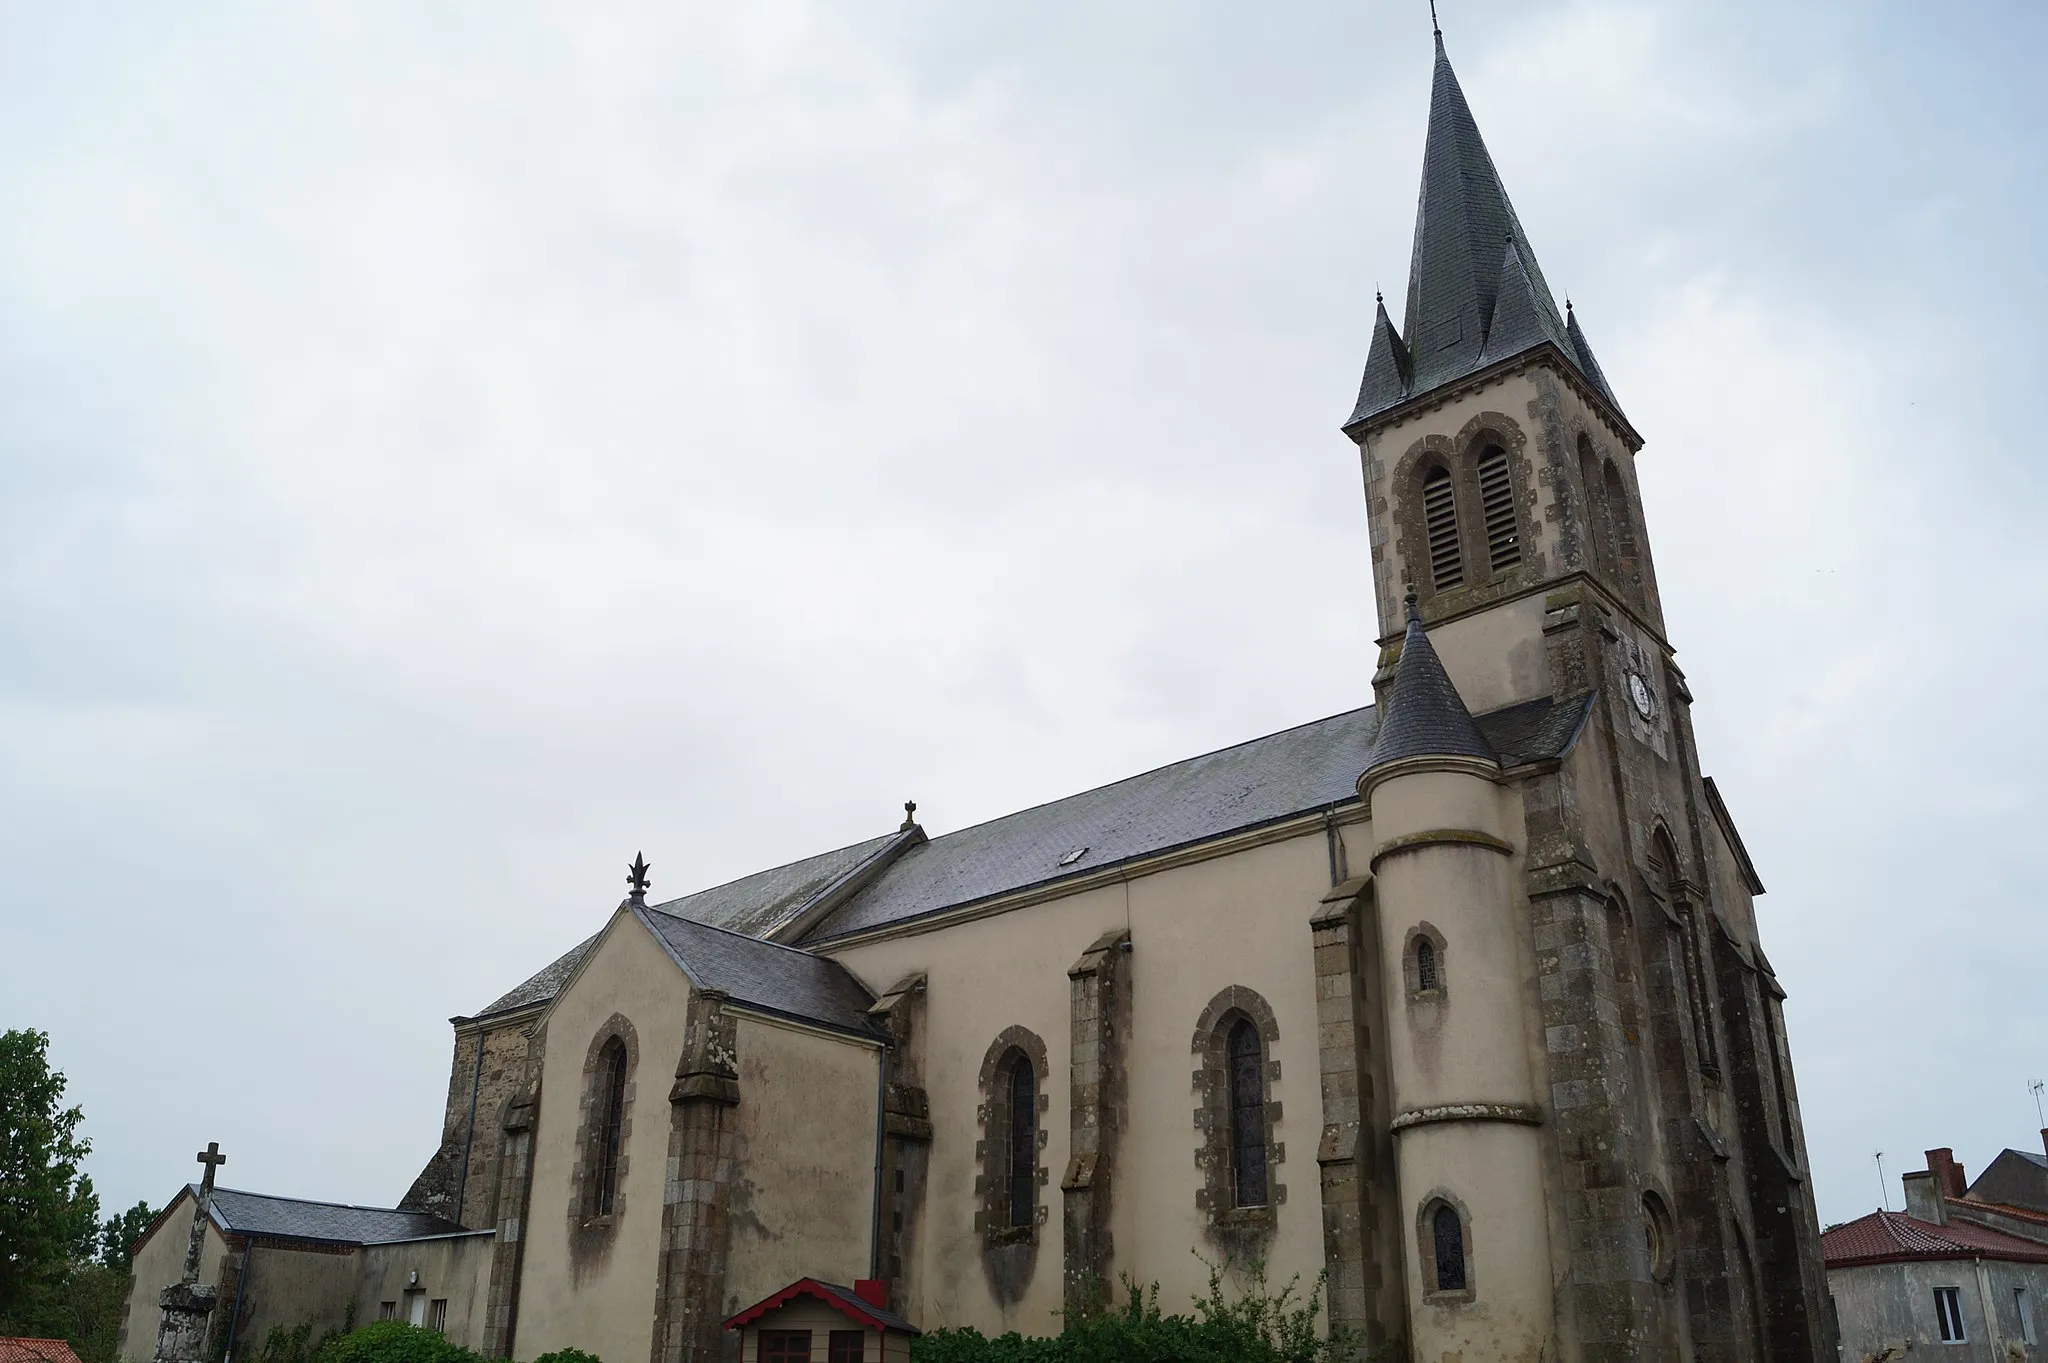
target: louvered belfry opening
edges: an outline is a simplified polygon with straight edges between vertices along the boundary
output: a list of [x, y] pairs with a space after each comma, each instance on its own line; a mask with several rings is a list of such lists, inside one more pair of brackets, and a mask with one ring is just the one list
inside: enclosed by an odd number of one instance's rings
[[1457, 514], [1451, 474], [1447, 468], [1438, 465], [1425, 476], [1422, 489], [1425, 525], [1428, 544], [1432, 586], [1436, 592], [1463, 585], [1463, 565]]
[[1478, 465], [1481, 506], [1491, 571], [1500, 572], [1521, 562], [1519, 531], [1507, 455], [1500, 447], [1488, 447], [1481, 456]]

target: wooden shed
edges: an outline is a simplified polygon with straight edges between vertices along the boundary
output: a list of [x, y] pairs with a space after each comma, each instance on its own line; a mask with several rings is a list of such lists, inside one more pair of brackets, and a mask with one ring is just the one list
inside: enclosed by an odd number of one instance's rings
[[909, 1363], [911, 1342], [921, 1331], [886, 1307], [887, 1283], [881, 1280], [858, 1280], [852, 1288], [804, 1277], [724, 1321], [724, 1326], [740, 1335], [739, 1363]]

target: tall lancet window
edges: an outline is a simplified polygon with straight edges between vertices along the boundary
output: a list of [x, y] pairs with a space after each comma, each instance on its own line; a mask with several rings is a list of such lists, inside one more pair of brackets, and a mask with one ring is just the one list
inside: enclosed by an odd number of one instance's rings
[[1462, 552], [1452, 477], [1448, 469], [1438, 464], [1425, 475], [1422, 485], [1423, 509], [1432, 587], [1437, 592], [1457, 587], [1463, 584]]
[[1008, 1152], [1008, 1224], [1013, 1227], [1031, 1226], [1035, 1219], [1035, 1186], [1037, 1127], [1036, 1080], [1031, 1060], [1020, 1051], [1013, 1056], [1010, 1069]]
[[595, 1097], [599, 1116], [594, 1154], [594, 1177], [590, 1185], [589, 1215], [610, 1216], [615, 1208], [621, 1146], [628, 1056], [624, 1042], [615, 1035], [602, 1047], [597, 1068], [597, 1091]]
[[1235, 1204], [1239, 1207], [1265, 1206], [1268, 1200], [1267, 1157], [1263, 1085], [1263, 1048], [1256, 1026], [1248, 1019], [1240, 1019], [1232, 1028], [1227, 1042], [1229, 1095], [1234, 1163]]

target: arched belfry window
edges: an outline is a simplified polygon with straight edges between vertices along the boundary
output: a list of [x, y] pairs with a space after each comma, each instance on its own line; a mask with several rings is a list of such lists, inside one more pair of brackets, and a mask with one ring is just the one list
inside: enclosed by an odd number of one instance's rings
[[1428, 1219], [1433, 1281], [1432, 1292], [1464, 1292], [1469, 1288], [1464, 1224], [1458, 1211], [1447, 1202], [1439, 1202]]
[[606, 1041], [599, 1054], [596, 1074], [594, 1146], [587, 1215], [610, 1216], [616, 1207], [628, 1065], [627, 1049], [623, 1040], [615, 1035]]
[[1422, 499], [1432, 587], [1436, 592], [1461, 586], [1464, 579], [1463, 558], [1453, 480], [1449, 469], [1439, 463], [1425, 474], [1422, 484]]
[[1490, 571], [1499, 572], [1519, 564], [1522, 557], [1518, 522], [1507, 453], [1498, 446], [1488, 446], [1481, 454], [1477, 467], [1482, 517], [1486, 539]]
[[1607, 521], [1606, 498], [1598, 461], [1589, 438], [1582, 432], [1576, 442], [1586, 522], [1585, 530], [1584, 561], [1587, 569], [1612, 579], [1612, 558], [1611, 537]]
[[1605, 463], [1602, 482], [1616, 585], [1632, 596], [1640, 596], [1642, 576], [1630, 499], [1624, 482], [1614, 461], [1610, 459]]
[[1230, 1031], [1227, 1044], [1229, 1098], [1234, 1184], [1234, 1206], [1256, 1207], [1268, 1204], [1268, 1178], [1263, 1073], [1265, 1052], [1256, 1026], [1247, 1018], [1239, 1018]]
[[1703, 954], [1694, 906], [1685, 889], [1676, 850], [1667, 830], [1660, 826], [1653, 833], [1650, 855], [1650, 872], [1654, 887], [1665, 899], [1677, 919], [1682, 965], [1699, 1069], [1710, 1077], [1718, 1077], [1720, 1071], [1716, 1043], [1711, 1018]]
[[1036, 1206], [1037, 1096], [1036, 1078], [1031, 1059], [1018, 1049], [1007, 1059], [1009, 1092], [1005, 1197], [1008, 1226], [1025, 1227], [1034, 1225]]

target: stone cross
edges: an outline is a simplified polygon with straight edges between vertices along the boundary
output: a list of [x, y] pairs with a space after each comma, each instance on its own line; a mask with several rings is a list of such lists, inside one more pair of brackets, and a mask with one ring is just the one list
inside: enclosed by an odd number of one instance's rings
[[207, 1148], [195, 1155], [195, 1159], [204, 1166], [204, 1170], [184, 1267], [183, 1282], [188, 1285], [197, 1284], [203, 1244], [204, 1230], [209, 1217], [217, 1167], [226, 1163], [226, 1156], [220, 1153], [218, 1142], [209, 1142]]
[[164, 1289], [160, 1297], [161, 1317], [154, 1363], [200, 1363], [206, 1347], [207, 1324], [216, 1299], [216, 1290], [212, 1285], [202, 1286], [198, 1280], [217, 1167], [227, 1162], [216, 1142], [209, 1142], [207, 1148], [194, 1157], [205, 1167], [197, 1199], [182, 1280]]

